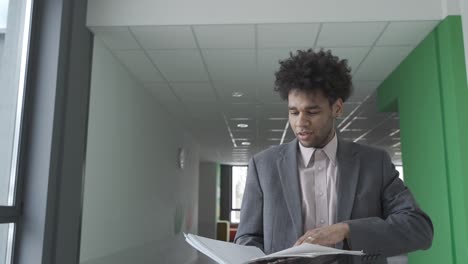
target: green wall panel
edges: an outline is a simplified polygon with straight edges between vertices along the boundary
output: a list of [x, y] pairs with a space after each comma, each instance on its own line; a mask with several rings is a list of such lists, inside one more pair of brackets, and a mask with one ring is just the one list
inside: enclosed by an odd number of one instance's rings
[[466, 105], [468, 97], [460, 17], [448, 17], [430, 34], [420, 44], [378, 88], [378, 103], [380, 111], [399, 111], [400, 119], [402, 157], [405, 174], [405, 181], [416, 197], [421, 206], [432, 218], [435, 230], [433, 244], [431, 250], [414, 252], [409, 255], [409, 263], [449, 263], [468, 264], [467, 195], [465, 190], [468, 186], [466, 176], [468, 172], [468, 142], [465, 137], [468, 133], [468, 118], [464, 117], [468, 112]]

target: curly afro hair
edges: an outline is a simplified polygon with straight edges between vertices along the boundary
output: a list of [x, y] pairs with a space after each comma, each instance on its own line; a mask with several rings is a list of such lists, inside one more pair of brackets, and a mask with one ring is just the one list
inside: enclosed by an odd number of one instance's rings
[[322, 49], [316, 53], [311, 49], [307, 50], [298, 50], [296, 54], [290, 53], [290, 57], [279, 62], [280, 66], [279, 70], [275, 74], [276, 79], [274, 90], [278, 92], [283, 100], [287, 100], [290, 91], [296, 89], [307, 91], [312, 91], [321, 90], [328, 99], [331, 105], [340, 97], [345, 102], [349, 97], [352, 90], [352, 79], [350, 74], [351, 70], [347, 64], [347, 60], [341, 60], [336, 56], [332, 55], [330, 50], [325, 51]]

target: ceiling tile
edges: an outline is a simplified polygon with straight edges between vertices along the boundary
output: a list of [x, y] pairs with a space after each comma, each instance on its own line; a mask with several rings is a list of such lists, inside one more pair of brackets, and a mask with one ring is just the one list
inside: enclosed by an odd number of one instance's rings
[[223, 111], [229, 119], [230, 118], [244, 118], [255, 119], [256, 111], [255, 113], [256, 105], [254, 104], [227, 104], [225, 105], [224, 106]]
[[183, 108], [180, 102], [176, 103], [167, 101], [159, 101], [159, 103], [162, 107], [164, 109], [177, 120], [184, 120], [186, 119], [188, 114], [184, 107]]
[[278, 130], [284, 130], [285, 127], [287, 122], [288, 122], [287, 118], [283, 120], [276, 120], [260, 119], [259, 117], [258, 126], [258, 127], [260, 131], [261, 132], [273, 129]]
[[319, 24], [313, 23], [308, 24], [266, 24], [258, 25], [257, 31], [258, 37], [258, 48], [266, 48], [289, 47], [309, 48], [313, 48], [319, 28]]
[[167, 83], [148, 83], [144, 84], [144, 87], [150, 90], [155, 96], [158, 101], [170, 102], [177, 103], [179, 102], [179, 100], [175, 95]]
[[99, 27], [97, 28], [93, 28], [93, 31], [97, 37], [103, 41], [111, 50], [121, 50], [136, 49], [140, 49], [140, 47], [136, 40], [132, 36], [127, 27]]
[[221, 130], [226, 131], [222, 133], [227, 135], [227, 131], [225, 127], [225, 123], [222, 115], [220, 111], [219, 112], [220, 106], [215, 102], [209, 102], [211, 103], [203, 102], [197, 102], [191, 101], [193, 102], [186, 102], [185, 104], [188, 111], [190, 115], [199, 120], [206, 121], [212, 121], [209, 123], [202, 123], [203, 125], [202, 130], [209, 135], [215, 137], [215, 132]]
[[194, 29], [200, 48], [219, 48], [238, 49], [242, 48], [255, 49], [255, 30], [254, 25], [204, 25], [202, 26], [194, 26]]
[[354, 80], [383, 80], [405, 59], [408, 54], [412, 51], [413, 47], [403, 46], [389, 46], [387, 47], [374, 47], [370, 53], [366, 58], [357, 71], [354, 76]]
[[297, 50], [297, 48], [277, 48], [273, 49], [258, 49], [258, 71], [259, 77], [266, 80], [270, 80], [274, 77], [274, 73], [279, 69], [279, 61], [284, 60], [290, 57], [291, 52], [295, 53]]
[[440, 21], [408, 21], [402, 22], [391, 22], [386, 29], [384, 33], [380, 38], [376, 45], [380, 46], [399, 45], [404, 45], [415, 46], [421, 42], [437, 25]]
[[191, 29], [190, 26], [135, 26], [130, 28], [136, 38], [144, 49], [184, 49], [197, 48], [196, 42]]
[[341, 116], [341, 117], [345, 118], [347, 116], [352, 112], [358, 107], [362, 104], [360, 103], [350, 103], [346, 102], [343, 106], [343, 112]]
[[283, 103], [273, 104], [265, 104], [257, 106], [257, 117], [261, 119], [272, 118], [287, 118], [288, 116], [288, 111], [287, 104], [288, 103], [284, 102]]
[[353, 83], [353, 87], [354, 89], [351, 95], [351, 97], [346, 101], [351, 103], [354, 102], [362, 102], [365, 98], [369, 96], [374, 92], [375, 92], [377, 88], [381, 83], [383, 81], [354, 81]]
[[370, 50], [371, 46], [367, 47], [343, 47], [329, 48], [325, 48], [325, 50], [331, 49], [332, 53], [332, 54], [340, 58], [341, 59], [346, 59], [348, 62], [348, 66], [351, 67], [353, 73], [356, 70], [359, 65], [363, 60]]
[[[256, 138], [256, 131], [251, 130], [249, 131], [235, 130], [237, 131], [232, 131], [232, 132], [234, 139], [238, 139], [240, 141], [246, 141], [255, 140]], [[247, 140], [244, 140], [245, 139]]]
[[155, 63], [161, 72], [167, 79], [169, 81], [208, 81], [208, 76], [201, 57], [199, 51], [194, 49], [189, 49], [187, 50], [169, 50], [149, 51], [148, 53], [153, 62]]
[[269, 90], [262, 89], [258, 91], [257, 101], [266, 104], [278, 104], [285, 103], [285, 101], [283, 101], [278, 93], [278, 92], [273, 91], [273, 89]]
[[171, 85], [174, 91], [181, 100], [185, 102], [216, 102], [216, 98], [214, 94], [210, 82], [172, 82]]
[[361, 46], [372, 46], [387, 24], [386, 22], [357, 22], [351, 23], [348, 22], [344, 23], [324, 23], [318, 38], [317, 46], [322, 47], [338, 47]]
[[257, 93], [258, 98], [257, 96], [258, 101], [267, 104], [276, 103], [274, 104], [281, 103], [285, 103], [285, 101], [281, 99], [280, 94], [274, 90], [274, 81], [259, 80], [257, 83], [257, 88], [258, 92]]
[[129, 50], [127, 51], [115, 51], [114, 53], [118, 60], [120, 60], [124, 65], [139, 81], [143, 83], [152, 82], [164, 82], [164, 80], [154, 66], [150, 60], [143, 51], [135, 50]]
[[255, 50], [243, 49], [232, 49], [214, 50], [210, 49], [208, 50], [203, 50], [202, 52], [208, 67], [212, 80], [252, 80], [256, 78]]

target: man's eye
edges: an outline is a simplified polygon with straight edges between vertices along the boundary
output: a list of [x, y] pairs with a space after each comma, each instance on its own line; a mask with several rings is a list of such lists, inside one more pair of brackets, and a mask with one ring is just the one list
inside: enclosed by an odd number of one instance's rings
[[297, 115], [299, 113], [297, 112], [288, 112], [292, 115]]
[[308, 114], [313, 115], [319, 114], [319, 112], [308, 112]]

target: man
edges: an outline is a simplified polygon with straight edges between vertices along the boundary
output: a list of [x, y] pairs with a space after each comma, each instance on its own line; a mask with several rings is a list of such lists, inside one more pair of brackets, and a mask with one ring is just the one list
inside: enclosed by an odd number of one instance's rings
[[430, 218], [419, 208], [410, 191], [399, 178], [388, 154], [380, 149], [341, 140], [335, 132], [336, 120], [343, 112], [343, 104], [350, 95], [352, 86], [350, 70], [345, 60], [340, 60], [330, 52], [306, 50], [298, 52], [280, 63], [280, 69], [276, 74], [275, 89], [288, 103], [290, 125], [296, 136], [292, 142], [267, 149], [257, 154], [250, 160], [239, 225], [235, 242], [240, 244], [257, 246], [267, 254], [285, 249], [305, 242], [354, 250], [363, 250], [367, 255], [363, 257], [351, 257], [339, 259], [339, 263], [387, 263], [386, 257], [397, 255], [420, 249], [428, 249], [432, 244], [433, 228]]

